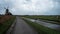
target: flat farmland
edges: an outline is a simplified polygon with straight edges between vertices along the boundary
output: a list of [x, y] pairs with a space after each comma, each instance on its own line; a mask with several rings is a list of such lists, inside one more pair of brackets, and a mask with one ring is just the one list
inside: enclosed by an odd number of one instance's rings
[[47, 22], [48, 21], [55, 21], [50, 23], [52, 23], [57, 22], [54, 24], [60, 24], [60, 15], [38, 15], [40, 16], [34, 15], [36, 16], [23, 16], [25, 17], [38, 20], [42, 20]]

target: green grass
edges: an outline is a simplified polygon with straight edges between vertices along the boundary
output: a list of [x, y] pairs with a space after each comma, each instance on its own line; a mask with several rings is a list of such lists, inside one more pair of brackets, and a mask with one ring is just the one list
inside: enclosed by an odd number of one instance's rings
[[45, 27], [39, 24], [35, 23], [32, 22], [24, 19], [26, 22], [27, 23], [35, 29], [38, 33], [39, 34], [60, 34], [60, 31], [58, 31], [51, 29], [47, 27]]
[[[47, 21], [55, 21], [51, 23], [57, 24], [60, 24], [60, 16], [58, 15], [54, 16], [55, 15], [51, 16], [45, 16], [47, 15], [43, 16], [45, 15], [41, 16], [23, 16], [25, 17], [35, 19], [39, 19]], [[56, 22], [58, 23], [53, 23]], [[58, 18], [56, 17], [58, 16]]]
[[12, 18], [6, 21], [5, 22], [5, 23], [1, 25], [0, 23], [0, 34], [5, 34], [5, 33], [9, 28], [12, 24], [15, 19], [15, 16], [12, 17]]

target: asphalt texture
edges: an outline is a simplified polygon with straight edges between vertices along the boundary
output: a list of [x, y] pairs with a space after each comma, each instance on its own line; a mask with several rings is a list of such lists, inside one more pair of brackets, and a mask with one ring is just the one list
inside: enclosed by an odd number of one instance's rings
[[37, 34], [37, 32], [30, 26], [21, 18], [17, 16], [16, 19], [16, 24], [12, 32], [12, 34]]

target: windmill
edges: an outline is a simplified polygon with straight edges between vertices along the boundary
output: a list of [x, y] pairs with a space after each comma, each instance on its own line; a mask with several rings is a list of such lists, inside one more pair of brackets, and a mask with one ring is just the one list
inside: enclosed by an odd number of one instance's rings
[[3, 8], [6, 9], [5, 12], [6, 10], [5, 15], [12, 15], [9, 11], [8, 6], [7, 8]]

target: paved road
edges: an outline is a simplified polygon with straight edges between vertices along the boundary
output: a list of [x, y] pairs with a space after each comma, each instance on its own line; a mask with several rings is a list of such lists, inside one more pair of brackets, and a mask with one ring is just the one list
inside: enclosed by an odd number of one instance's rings
[[23, 20], [19, 17], [17, 15], [16, 20], [16, 24], [12, 33], [13, 34], [37, 34], [37, 32], [31, 27]]
[[35, 22], [39, 24], [52, 29], [59, 30], [60, 32], [60, 25], [49, 23], [38, 20], [31, 19], [27, 18], [23, 18], [30, 21]]

